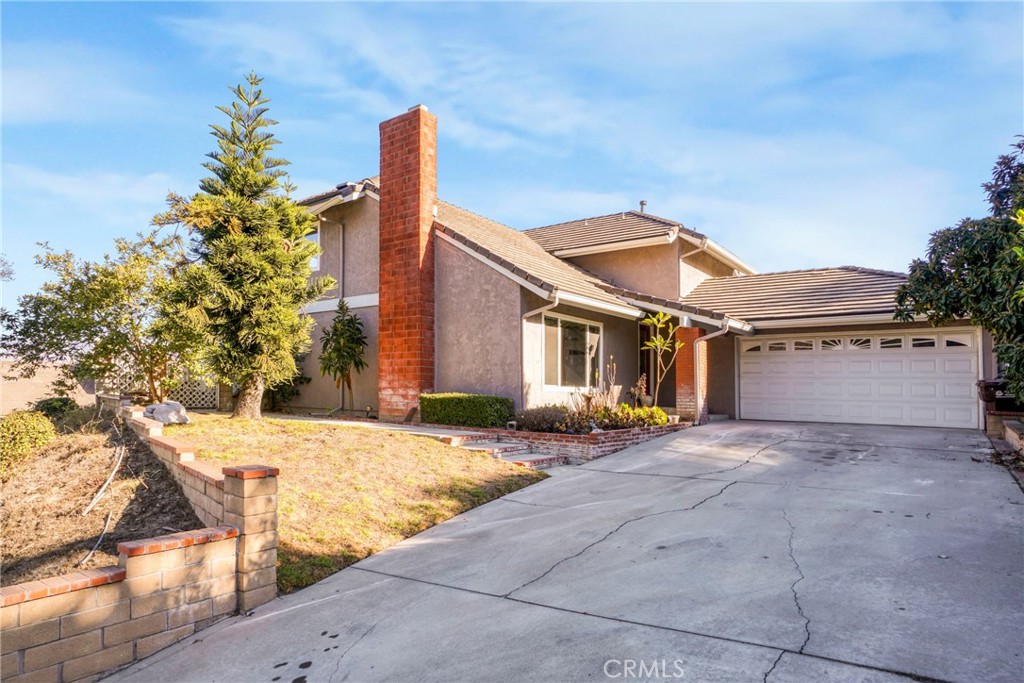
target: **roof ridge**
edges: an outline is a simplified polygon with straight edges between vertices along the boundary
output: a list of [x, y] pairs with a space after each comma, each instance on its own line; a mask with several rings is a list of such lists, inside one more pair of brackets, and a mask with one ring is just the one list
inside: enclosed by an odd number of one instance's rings
[[521, 232], [528, 233], [543, 230], [550, 228], [563, 226], [575, 223], [582, 223], [586, 221], [598, 220], [610, 218], [617, 216], [634, 215], [652, 219], [657, 222], [664, 223], [672, 227], [684, 227], [681, 223], [672, 221], [651, 214], [638, 212], [634, 210], [627, 210], [625, 211], [618, 211], [606, 214], [595, 216], [589, 216], [561, 222], [527, 229]]
[[810, 273], [834, 271], [857, 272], [882, 275], [903, 279], [907, 279], [907, 275], [899, 272], [876, 269], [858, 266], [847, 266], [835, 266], [777, 271], [761, 272], [750, 274], [722, 276], [707, 278], [707, 280], [720, 280], [738, 278], [747, 278], [780, 275], [786, 275], [802, 273]]
[[901, 279], [907, 279], [908, 275], [905, 273], [894, 271], [857, 266], [848, 265], [846, 266], [839, 266], [837, 269], [849, 271], [860, 272], [895, 277]]

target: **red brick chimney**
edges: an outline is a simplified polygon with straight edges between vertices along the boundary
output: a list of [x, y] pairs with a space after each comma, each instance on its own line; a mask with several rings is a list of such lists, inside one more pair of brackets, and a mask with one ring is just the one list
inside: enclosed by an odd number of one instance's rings
[[380, 124], [379, 351], [379, 411], [382, 419], [414, 420], [418, 417], [418, 395], [434, 390], [434, 266], [433, 213], [437, 198], [437, 119], [421, 104], [401, 115]]

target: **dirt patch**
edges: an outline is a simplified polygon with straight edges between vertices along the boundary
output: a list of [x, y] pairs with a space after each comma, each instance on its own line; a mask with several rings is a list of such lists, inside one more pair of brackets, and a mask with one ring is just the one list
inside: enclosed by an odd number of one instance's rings
[[[0, 515], [3, 543], [0, 553], [0, 584], [7, 585], [59, 575], [81, 569], [114, 565], [118, 563], [117, 543], [203, 527], [171, 474], [130, 431], [126, 436], [127, 449], [118, 473], [97, 505], [86, 516], [82, 514], [106, 480], [115, 464], [116, 436], [108, 422], [95, 425], [93, 433], [63, 434], [22, 463], [3, 486]], [[108, 513], [111, 519], [103, 542], [86, 564], [77, 564], [87, 555], [101, 535]]]

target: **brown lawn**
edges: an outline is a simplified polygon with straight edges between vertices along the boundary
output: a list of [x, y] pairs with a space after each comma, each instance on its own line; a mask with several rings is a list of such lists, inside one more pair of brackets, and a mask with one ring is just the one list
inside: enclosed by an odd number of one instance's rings
[[235, 465], [260, 464], [280, 467], [278, 584], [281, 592], [289, 592], [311, 584], [351, 564], [460, 513], [547, 477], [541, 473], [497, 460], [488, 455], [455, 448], [427, 438], [379, 430], [268, 418], [258, 422], [243, 422], [218, 414], [192, 414], [193, 424], [165, 427], [165, 434], [198, 445], [197, 459]]

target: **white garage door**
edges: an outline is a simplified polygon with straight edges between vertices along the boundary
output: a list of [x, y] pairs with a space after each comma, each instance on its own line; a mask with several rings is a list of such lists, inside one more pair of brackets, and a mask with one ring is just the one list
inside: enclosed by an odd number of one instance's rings
[[740, 415], [742, 419], [856, 423], [973, 428], [979, 428], [979, 405], [975, 384], [979, 376], [977, 338], [971, 329], [883, 334], [834, 334], [826, 336], [764, 337], [739, 341]]

